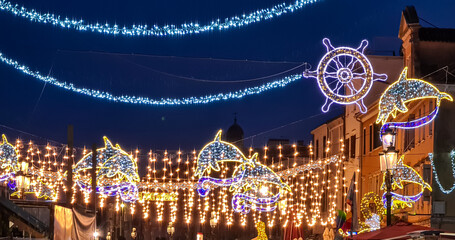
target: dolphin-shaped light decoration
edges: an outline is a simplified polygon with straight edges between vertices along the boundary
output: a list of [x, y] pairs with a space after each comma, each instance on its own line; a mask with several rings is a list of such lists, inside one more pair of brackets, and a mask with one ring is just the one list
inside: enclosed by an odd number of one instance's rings
[[0, 181], [5, 180], [6, 180], [9, 175], [18, 171], [19, 171], [18, 159], [18, 155], [17, 150], [13, 145], [9, 143], [5, 135], [3, 133], [2, 135], [2, 142], [0, 145]]
[[400, 75], [399, 79], [387, 88], [381, 97], [379, 103], [379, 113], [375, 123], [380, 123], [385, 124], [390, 115], [395, 118], [398, 110], [403, 113], [408, 111], [406, 103], [414, 100], [428, 98], [437, 98], [436, 106], [440, 106], [441, 99], [446, 99], [453, 102], [453, 98], [448, 94], [444, 92], [440, 92], [435, 86], [421, 79], [411, 79], [407, 78], [407, 67], [405, 67]]
[[[112, 196], [119, 192], [123, 201], [134, 201], [137, 197], [138, 193], [136, 184], [140, 181], [137, 165], [133, 157], [120, 148], [118, 144], [114, 146], [107, 137], [103, 137], [105, 145], [105, 147], [97, 149], [97, 181], [97, 192]], [[90, 193], [91, 179], [82, 177], [79, 173], [87, 169], [92, 169], [92, 153], [89, 153], [82, 158], [73, 168], [73, 173], [75, 174], [78, 185]]]
[[250, 188], [258, 192], [262, 186], [270, 184], [276, 185], [282, 189], [287, 191], [291, 191], [290, 187], [282, 181], [280, 177], [272, 170], [268, 167], [262, 164], [258, 160], [258, 155], [256, 152], [252, 157], [245, 162], [239, 165], [235, 170], [233, 174], [233, 179], [240, 175], [244, 175], [239, 181], [232, 183], [230, 190], [236, 192], [248, 191]]
[[[395, 167], [392, 171], [392, 178], [391, 180], [392, 190], [403, 189], [404, 183], [411, 183], [420, 185], [421, 191], [417, 194], [408, 196], [399, 194], [395, 192], [392, 192], [392, 205], [396, 207], [400, 205], [403, 206], [411, 207], [414, 202], [418, 201], [421, 197], [425, 189], [432, 191], [432, 187], [426, 182], [423, 179], [415, 169], [403, 163], [404, 154], [398, 161]], [[385, 173], [383, 183], [380, 189], [386, 190], [385, 177]], [[383, 198], [384, 204], [386, 200], [385, 197], [386, 195], [384, 193]]]
[[[392, 189], [403, 189], [403, 182], [406, 183], [413, 183], [421, 185], [423, 189], [427, 189], [431, 191], [432, 191], [432, 189], [430, 185], [423, 180], [423, 179], [417, 171], [413, 168], [403, 163], [404, 158], [403, 154], [400, 159], [398, 161], [395, 167], [392, 171]], [[385, 182], [383, 182], [382, 189], [386, 189]]]
[[219, 130], [215, 137], [213, 141], [204, 146], [200, 153], [198, 155], [197, 162], [197, 166], [195, 175], [201, 177], [203, 176], [205, 172], [209, 173], [213, 170], [216, 171], [220, 171], [219, 162], [238, 162], [243, 163], [246, 159], [241, 150], [231, 143], [227, 142], [221, 140], [222, 130]]

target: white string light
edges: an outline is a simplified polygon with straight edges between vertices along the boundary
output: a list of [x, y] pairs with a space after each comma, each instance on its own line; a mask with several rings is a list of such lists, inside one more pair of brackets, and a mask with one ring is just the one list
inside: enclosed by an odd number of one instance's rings
[[[444, 188], [441, 183], [434, 164], [434, 159], [433, 161], [434, 156], [433, 153], [430, 153], [429, 156], [431, 162], [434, 175], [434, 177], [438, 185], [440, 190], [445, 194], [449, 194], [453, 191], [455, 190], [455, 182], [451, 185], [453, 186], [448, 189]], [[455, 165], [454, 161], [455, 157], [455, 150], [452, 150], [450, 153], [451, 162], [452, 174], [455, 180]]]
[[274, 6], [270, 8], [259, 9], [248, 14], [244, 14], [227, 18], [223, 20], [217, 19], [207, 24], [201, 25], [196, 22], [184, 23], [179, 26], [171, 25], [160, 26], [156, 25], [151, 26], [147, 25], [133, 25], [129, 27], [120, 27], [116, 24], [111, 24], [87, 23], [83, 20], [77, 20], [49, 13], [41, 13], [34, 9], [28, 9], [4, 0], [0, 0], [0, 10], [19, 16], [34, 22], [56, 26], [67, 29], [71, 29], [83, 32], [90, 32], [99, 33], [105, 35], [143, 36], [181, 36], [191, 34], [198, 34], [217, 30], [221, 31], [246, 26], [250, 24], [267, 20], [286, 14], [292, 13], [303, 8], [305, 6], [316, 2], [319, 0], [297, 0], [293, 3], [289, 4], [283, 3]]
[[68, 83], [60, 81], [52, 77], [43, 75], [38, 71], [33, 71], [28, 66], [23, 65], [12, 59], [5, 57], [0, 51], [0, 61], [15, 68], [23, 73], [39, 80], [70, 91], [92, 97], [111, 101], [131, 104], [152, 105], [158, 106], [181, 105], [206, 104], [219, 101], [233, 99], [240, 99], [246, 96], [260, 94], [266, 91], [281, 87], [284, 87], [293, 82], [302, 79], [302, 75], [300, 74], [289, 75], [281, 79], [266, 83], [258, 86], [245, 88], [234, 92], [222, 93], [195, 97], [177, 98], [169, 98], [153, 99], [145, 97], [126, 95], [115, 95], [109, 92], [86, 88], [77, 87], [72, 83]]

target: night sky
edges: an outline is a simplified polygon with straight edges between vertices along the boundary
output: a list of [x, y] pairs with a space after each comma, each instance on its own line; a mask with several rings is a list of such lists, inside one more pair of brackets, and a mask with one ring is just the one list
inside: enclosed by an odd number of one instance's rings
[[[323, 0], [296, 12], [242, 28], [180, 37], [116, 37], [64, 29], [33, 23], [0, 11], [0, 52], [27, 65], [33, 69], [79, 86], [109, 91], [118, 94], [140, 95], [154, 98], [197, 96], [231, 91], [261, 84], [294, 73], [303, 72], [302, 67], [289, 71], [305, 62], [315, 66], [326, 51], [321, 42], [322, 38], [329, 37], [335, 47], [345, 45], [356, 47], [363, 38], [370, 41], [369, 53], [390, 55], [399, 50], [398, 31], [402, 11], [406, 5], [414, 4], [420, 17], [438, 27], [455, 27], [455, 2], [451, 0], [439, 1], [417, 0], [355, 1]], [[309, 140], [311, 130], [325, 121], [342, 113], [342, 107], [334, 105], [329, 113], [323, 115], [320, 108], [325, 101], [314, 79], [302, 80], [281, 88], [239, 100], [200, 105], [172, 107], [145, 106], [115, 103], [81, 95], [48, 85], [2, 64], [0, 70], [0, 130], [13, 138], [20, 137], [25, 140], [36, 138], [28, 134], [62, 143], [66, 142], [66, 125], [74, 124], [76, 146], [101, 144], [103, 134], [126, 148], [157, 149], [200, 149], [204, 143], [212, 139], [219, 128], [227, 129], [232, 123], [235, 111], [245, 134], [247, 145], [261, 146], [270, 138], [289, 138], [293, 140]], [[11, 0], [20, 5], [71, 17], [79, 17], [91, 22], [115, 22], [121, 26], [135, 24], [178, 24], [195, 20], [203, 24], [217, 18], [223, 18], [281, 3], [275, 0], [186, 1], [182, 0], [165, 1], [147, 0], [124, 1], [74, 0], [50, 0], [37, 1]], [[226, 83], [227, 80], [260, 79], [241, 83]], [[224, 81], [224, 83], [206, 82], [200, 80]], [[421, 21], [422, 26], [431, 25]]]

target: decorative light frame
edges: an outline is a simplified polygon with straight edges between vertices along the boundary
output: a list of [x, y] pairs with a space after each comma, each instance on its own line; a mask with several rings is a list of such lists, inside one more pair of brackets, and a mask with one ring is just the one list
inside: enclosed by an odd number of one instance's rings
[[380, 123], [385, 124], [391, 114], [394, 119], [398, 112], [404, 113], [408, 111], [408, 109], [405, 104], [412, 101], [421, 99], [436, 98], [436, 109], [430, 114], [430, 118], [425, 117], [412, 122], [415, 126], [402, 126], [402, 128], [408, 127], [412, 129], [432, 121], [437, 113], [437, 107], [439, 107], [442, 99], [446, 99], [453, 102], [452, 96], [445, 92], [441, 92], [432, 84], [420, 79], [407, 78], [407, 73], [408, 69], [406, 66], [401, 73], [399, 79], [388, 87], [381, 96], [379, 103], [379, 112], [375, 123]]
[[[140, 180], [138, 173], [137, 164], [131, 155], [122, 150], [118, 144], [114, 146], [107, 137], [103, 137], [105, 145], [103, 148], [97, 148], [97, 174], [96, 178], [97, 182], [96, 192], [106, 196], [111, 196], [120, 195], [123, 201], [128, 202], [135, 202], [138, 198], [138, 189], [137, 184]], [[80, 173], [86, 170], [92, 169], [92, 159], [93, 153], [91, 152], [83, 157], [73, 168], [73, 173], [75, 177], [75, 181], [82, 191], [89, 193], [92, 191], [91, 184], [91, 178], [82, 176]]]
[[[383, 81], [387, 80], [387, 74], [377, 74], [373, 72], [373, 68], [368, 58], [364, 55], [364, 51], [368, 44], [368, 40], [363, 40], [358, 48], [356, 49], [348, 47], [340, 47], [336, 48], [332, 46], [331, 42], [328, 38], [324, 38], [322, 42], [326, 46], [327, 52], [322, 58], [319, 63], [316, 71], [307, 71], [302, 75], [306, 78], [312, 77], [317, 79], [318, 86], [326, 98], [325, 102], [321, 109], [324, 112], [328, 112], [332, 103], [337, 103], [343, 105], [356, 104], [359, 106], [361, 113], [366, 113], [367, 109], [363, 102], [363, 98], [366, 97], [372, 87], [373, 82], [378, 80]], [[356, 89], [352, 81], [356, 79], [362, 80], [362, 87], [358, 90]], [[333, 90], [329, 85], [328, 78], [336, 79], [338, 82]], [[361, 65], [362, 73], [357, 73], [355, 68], [357, 62]], [[342, 94], [339, 92], [341, 88], [349, 89], [350, 94]], [[349, 62], [345, 61], [343, 64], [340, 60], [341, 55], [342, 56], [351, 58]], [[329, 72], [329, 66], [336, 72]], [[336, 68], [330, 65], [333, 62], [336, 66]]]
[[[417, 171], [413, 168], [403, 163], [404, 156], [403, 154], [392, 171], [392, 190], [403, 189], [403, 185], [402, 182], [406, 182], [410, 183], [417, 184], [421, 187], [420, 193], [411, 196], [407, 196], [392, 192], [392, 205], [395, 209], [400, 206], [403, 207], [411, 207], [413, 203], [414, 203], [420, 199], [425, 189], [432, 191], [432, 187], [427, 183], [423, 179]], [[386, 175], [384, 172], [383, 177], [383, 183], [381, 189], [386, 190], [385, 179]], [[385, 207], [387, 200], [386, 197], [386, 193], [383, 193], [383, 201]]]

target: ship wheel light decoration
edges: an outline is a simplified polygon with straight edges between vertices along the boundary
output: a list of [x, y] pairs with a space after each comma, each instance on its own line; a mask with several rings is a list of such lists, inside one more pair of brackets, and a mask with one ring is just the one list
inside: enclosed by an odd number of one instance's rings
[[306, 78], [312, 77], [316, 79], [319, 87], [327, 99], [321, 109], [325, 112], [329, 111], [331, 104], [336, 103], [346, 105], [356, 103], [359, 107], [361, 112], [364, 113], [368, 110], [364, 104], [363, 99], [371, 89], [373, 82], [378, 80], [383, 81], [387, 80], [387, 75], [374, 73], [371, 63], [363, 53], [368, 44], [368, 40], [363, 40], [358, 48], [342, 47], [334, 48], [328, 38], [323, 38], [323, 44], [327, 47], [327, 52], [320, 61], [316, 70], [312, 71], [306, 70], [303, 75]]

